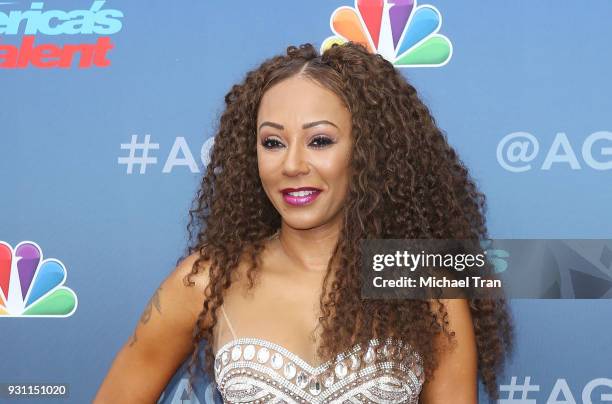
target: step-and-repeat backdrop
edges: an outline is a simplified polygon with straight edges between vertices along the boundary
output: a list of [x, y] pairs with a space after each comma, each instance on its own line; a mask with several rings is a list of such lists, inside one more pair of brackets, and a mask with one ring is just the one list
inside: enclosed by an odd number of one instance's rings
[[[187, 212], [204, 168], [226, 92], [266, 58], [284, 52], [287, 46], [310, 42], [320, 49], [326, 41], [353, 40], [359, 32], [369, 41], [379, 31], [377, 50], [395, 64], [420, 93], [488, 199], [488, 223], [492, 238], [611, 238], [612, 228], [612, 23], [612, 3], [607, 0], [586, 1], [380, 0], [185, 2], [97, 0], [13, 1], [0, 2], [0, 309], [0, 383], [67, 383], [72, 403], [91, 402], [117, 351], [129, 338], [151, 294], [174, 267], [186, 244]], [[511, 305], [517, 328], [516, 353], [499, 385], [501, 403], [612, 403], [612, 301], [603, 299], [514, 300]], [[160, 403], [186, 403], [186, 367], [181, 366], [160, 398]], [[220, 399], [208, 378], [199, 378], [193, 403], [211, 403]], [[612, 253], [603, 250], [593, 264], [603, 274], [612, 275]], [[9, 262], [21, 259], [18, 270]], [[603, 297], [610, 285], [601, 283]]]

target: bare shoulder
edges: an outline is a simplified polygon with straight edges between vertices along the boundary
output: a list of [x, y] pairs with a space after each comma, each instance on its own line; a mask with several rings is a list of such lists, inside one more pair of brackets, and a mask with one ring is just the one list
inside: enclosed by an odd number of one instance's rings
[[189, 255], [180, 261], [172, 274], [175, 280], [181, 280], [186, 287], [188, 280], [196, 284], [188, 286], [195, 286], [196, 289], [202, 290], [208, 285], [209, 277], [210, 261], [200, 260], [200, 252], [196, 252]]
[[429, 301], [433, 311], [439, 311], [442, 305], [443, 305], [447, 313], [450, 324], [463, 329], [472, 327], [472, 322], [469, 303], [466, 299], [443, 299], [437, 300], [433, 299]]
[[189, 309], [195, 321], [198, 315], [202, 310], [205, 297], [205, 290], [209, 284], [210, 280], [209, 269], [210, 271], [210, 262], [200, 258], [199, 252], [195, 252], [182, 259], [164, 283], [168, 283], [170, 286], [168, 293], [170, 297], [182, 300]]
[[154, 328], [172, 329], [176, 332], [181, 330], [190, 335], [191, 329], [196, 322], [199, 314], [202, 310], [205, 298], [204, 292], [209, 282], [209, 267], [207, 262], [200, 260], [200, 253], [193, 253], [180, 261], [177, 265], [167, 276], [152, 294], [140, 318], [139, 323], [129, 342], [130, 347], [143, 339], [139, 337], [145, 333], [140, 329], [150, 330]]

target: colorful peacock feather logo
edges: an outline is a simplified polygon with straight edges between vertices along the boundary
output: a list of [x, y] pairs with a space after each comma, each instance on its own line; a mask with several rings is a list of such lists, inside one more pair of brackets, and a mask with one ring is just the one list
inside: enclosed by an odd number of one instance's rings
[[21, 317], [69, 317], [77, 310], [77, 296], [71, 289], [64, 286], [67, 274], [64, 264], [58, 260], [52, 258], [44, 259], [40, 247], [32, 241], [24, 241], [18, 244], [14, 249], [7, 243], [0, 241], [0, 316]]
[[321, 46], [321, 54], [335, 43], [341, 44], [350, 41], [363, 44], [370, 52], [380, 54], [396, 67], [437, 67], [445, 65], [450, 59], [452, 55], [452, 45], [448, 37], [438, 34], [442, 21], [440, 13], [436, 8], [430, 5], [417, 6], [417, 0], [355, 0], [355, 7], [341, 6], [332, 13], [330, 20], [330, 28], [336, 35], [326, 38]]

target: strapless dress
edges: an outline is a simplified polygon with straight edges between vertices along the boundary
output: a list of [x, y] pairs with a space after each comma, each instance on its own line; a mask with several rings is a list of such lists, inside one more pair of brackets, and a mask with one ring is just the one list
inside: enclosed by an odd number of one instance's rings
[[215, 383], [225, 403], [271, 403], [275, 404], [312, 403], [404, 403], [413, 404], [418, 403], [420, 391], [424, 382], [423, 362], [421, 356], [407, 344], [398, 339], [372, 339], [364, 350], [357, 344], [339, 355], [334, 359], [314, 367], [295, 354], [275, 343], [259, 338], [242, 337], [231, 340], [220, 348], [215, 355], [214, 369]]

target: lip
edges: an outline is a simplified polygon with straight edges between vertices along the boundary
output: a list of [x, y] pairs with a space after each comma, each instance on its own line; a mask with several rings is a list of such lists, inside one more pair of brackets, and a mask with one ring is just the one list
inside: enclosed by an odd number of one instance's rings
[[[320, 189], [312, 187], [303, 187], [299, 188], [286, 188], [281, 190], [283, 196], [283, 200], [287, 203], [293, 206], [302, 206], [307, 205], [313, 202], [318, 196], [322, 192]], [[316, 191], [311, 194], [301, 197], [289, 195], [289, 192], [295, 192], [297, 191]]]

